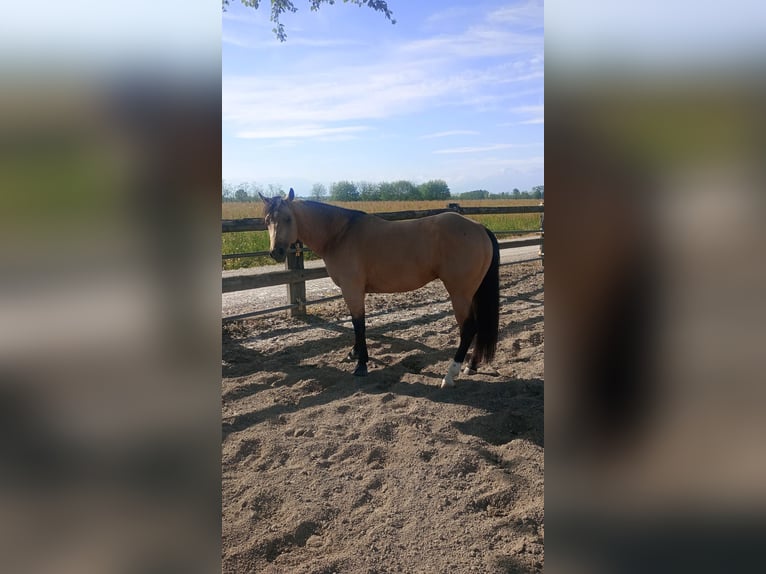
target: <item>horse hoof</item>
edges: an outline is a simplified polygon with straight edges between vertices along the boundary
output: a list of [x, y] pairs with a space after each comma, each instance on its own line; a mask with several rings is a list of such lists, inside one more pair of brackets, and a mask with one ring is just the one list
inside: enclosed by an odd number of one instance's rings
[[440, 387], [441, 389], [448, 388], [454, 388], [455, 384], [454, 380], [448, 380], [447, 378], [443, 378], [442, 383], [441, 381]]
[[466, 367], [463, 372], [466, 375], [475, 375], [477, 372], [477, 370], [470, 367]]
[[365, 376], [368, 374], [368, 370], [366, 365], [360, 365], [362, 364], [356, 366], [356, 368], [353, 373], [354, 376]]
[[358, 354], [352, 350], [352, 351], [349, 352], [346, 358], [346, 360], [351, 361], [357, 360], [358, 358]]

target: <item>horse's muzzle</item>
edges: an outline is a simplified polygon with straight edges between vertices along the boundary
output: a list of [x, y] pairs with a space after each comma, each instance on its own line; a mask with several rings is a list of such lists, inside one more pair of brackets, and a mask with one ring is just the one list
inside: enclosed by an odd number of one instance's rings
[[279, 262], [283, 262], [286, 257], [286, 251], [284, 247], [277, 247], [270, 251], [270, 255], [275, 261]]

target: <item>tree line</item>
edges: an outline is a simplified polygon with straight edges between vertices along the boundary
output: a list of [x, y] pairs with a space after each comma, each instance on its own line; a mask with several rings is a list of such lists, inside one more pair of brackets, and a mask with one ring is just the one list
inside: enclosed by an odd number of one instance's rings
[[222, 202], [245, 202], [260, 201], [259, 193], [269, 197], [277, 195], [285, 195], [285, 191], [281, 185], [269, 184], [266, 186], [253, 182], [240, 183], [235, 185], [223, 180], [222, 185]]
[[328, 196], [332, 201], [397, 201], [438, 200], [449, 199], [451, 196], [449, 187], [444, 180], [431, 180], [418, 185], [406, 180], [399, 180], [391, 182], [380, 182], [376, 183], [364, 181], [356, 182], [343, 180], [332, 183], [328, 193], [321, 184], [315, 184], [312, 188], [311, 197], [315, 199], [323, 199]]
[[[355, 182], [344, 180], [332, 183], [329, 189], [321, 183], [315, 183], [309, 194], [309, 198], [320, 201], [326, 200], [335, 201], [405, 201], [467, 199], [544, 199], [544, 186], [535, 186], [529, 191], [521, 191], [515, 187], [511, 192], [493, 193], [483, 189], [465, 192], [455, 195], [451, 194], [449, 187], [444, 180], [437, 179], [418, 184], [405, 180], [373, 183], [365, 181]], [[266, 196], [285, 195], [282, 185], [269, 184], [265, 186], [252, 182], [234, 185], [223, 180], [223, 192], [222, 201], [227, 202], [246, 202], [259, 200], [259, 193]]]
[[535, 186], [529, 191], [521, 191], [516, 187], [510, 192], [492, 193], [483, 189], [460, 193], [456, 198], [465, 199], [536, 199], [540, 200], [544, 199], [544, 185]]

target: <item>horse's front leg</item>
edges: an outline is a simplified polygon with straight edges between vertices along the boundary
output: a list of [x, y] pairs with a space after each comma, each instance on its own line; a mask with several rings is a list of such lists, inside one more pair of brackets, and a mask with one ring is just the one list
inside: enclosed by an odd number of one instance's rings
[[357, 364], [353, 374], [357, 376], [363, 376], [367, 375], [367, 371], [368, 354], [366, 342], [365, 316], [364, 309], [364, 301], [365, 295], [363, 289], [353, 290], [343, 290], [343, 296], [349, 308], [351, 314], [355, 337], [355, 343], [347, 358], [357, 360]]
[[352, 353], [356, 352], [357, 365], [353, 373], [356, 376], [365, 376], [368, 372], [367, 368], [368, 354], [366, 342], [365, 325], [365, 318], [363, 313], [360, 317], [352, 317], [352, 323], [354, 328], [355, 338], [355, 344]]

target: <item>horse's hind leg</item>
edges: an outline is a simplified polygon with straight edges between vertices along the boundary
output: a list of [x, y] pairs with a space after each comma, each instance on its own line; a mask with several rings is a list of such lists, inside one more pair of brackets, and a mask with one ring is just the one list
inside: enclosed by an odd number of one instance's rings
[[478, 363], [476, 354], [474, 353], [468, 365], [462, 372], [467, 375], [473, 375], [477, 373], [478, 367]]
[[441, 383], [441, 388], [452, 387], [455, 385], [454, 379], [460, 372], [461, 366], [466, 356], [468, 350], [477, 332], [477, 324], [471, 312], [471, 304], [470, 299], [461, 298], [454, 296], [452, 298], [453, 308], [460, 327], [460, 343], [453, 360], [448, 369], [446, 374]]

